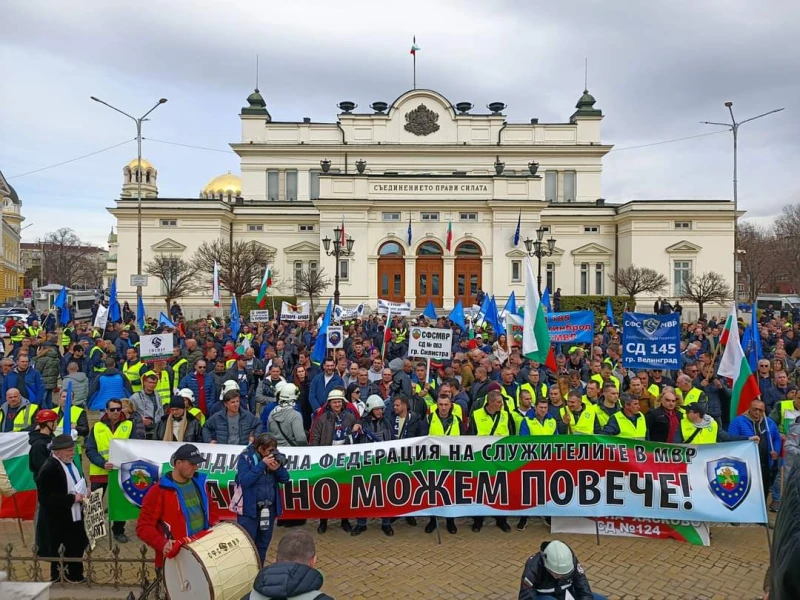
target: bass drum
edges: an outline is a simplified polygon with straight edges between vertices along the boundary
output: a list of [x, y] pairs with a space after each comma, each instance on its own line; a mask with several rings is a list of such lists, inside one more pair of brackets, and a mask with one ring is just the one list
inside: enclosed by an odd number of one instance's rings
[[175, 558], [165, 560], [164, 573], [165, 585], [171, 600], [239, 600], [250, 592], [256, 576], [260, 568], [258, 554], [248, 534], [238, 524], [227, 522], [213, 527], [207, 534], [182, 546]]

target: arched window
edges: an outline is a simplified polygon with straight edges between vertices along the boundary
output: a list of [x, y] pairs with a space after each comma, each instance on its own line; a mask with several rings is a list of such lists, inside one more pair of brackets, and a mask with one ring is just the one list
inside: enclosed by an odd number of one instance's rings
[[379, 256], [403, 256], [404, 254], [402, 247], [398, 243], [392, 242], [385, 242], [379, 250]]
[[476, 244], [472, 242], [462, 242], [456, 249], [455, 255], [460, 256], [477, 257], [481, 256], [481, 252], [480, 247]]
[[148, 171], [146, 174], [146, 183], [148, 183], [149, 184], [151, 180], [151, 173]]
[[433, 242], [428, 241], [421, 244], [417, 251], [417, 256], [441, 256], [443, 252], [440, 246]]

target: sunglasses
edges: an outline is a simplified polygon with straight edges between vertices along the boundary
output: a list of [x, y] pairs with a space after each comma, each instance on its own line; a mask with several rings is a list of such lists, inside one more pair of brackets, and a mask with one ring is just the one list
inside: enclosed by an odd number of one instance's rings
[[107, 411], [112, 413], [117, 412], [119, 412], [123, 409], [120, 407], [110, 407], [112, 408], [108, 408]]
[[199, 370], [206, 370], [206, 367], [204, 366], [197, 366], [196, 369]]

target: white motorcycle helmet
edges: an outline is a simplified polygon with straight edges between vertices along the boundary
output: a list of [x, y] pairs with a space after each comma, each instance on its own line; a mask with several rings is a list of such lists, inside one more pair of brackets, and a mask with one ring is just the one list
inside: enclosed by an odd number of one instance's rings
[[284, 405], [291, 405], [295, 403], [299, 395], [299, 391], [296, 385], [292, 383], [285, 383], [276, 390], [278, 393], [279, 404]]
[[368, 397], [366, 404], [366, 414], [369, 414], [373, 410], [377, 408], [385, 409], [385, 402], [379, 395], [373, 394]]
[[558, 540], [554, 540], [547, 545], [543, 552], [544, 564], [545, 568], [553, 574], [562, 577], [566, 577], [572, 574], [574, 570], [574, 563], [573, 554], [570, 548], [564, 543]]
[[228, 391], [235, 390], [239, 390], [240, 388], [238, 382], [232, 380], [228, 380], [223, 383], [222, 388], [220, 395], [220, 400], [222, 400], [224, 396]]

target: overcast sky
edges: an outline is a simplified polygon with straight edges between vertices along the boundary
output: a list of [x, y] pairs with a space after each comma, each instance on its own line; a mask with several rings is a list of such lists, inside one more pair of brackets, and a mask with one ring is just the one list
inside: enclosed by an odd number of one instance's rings
[[237, 155], [224, 151], [241, 136], [238, 113], [255, 84], [255, 55], [260, 54], [260, 87], [274, 120], [334, 120], [337, 102], [349, 98], [364, 107], [377, 99], [389, 102], [411, 87], [410, 39], [418, 37], [418, 86], [437, 90], [453, 102], [470, 101], [478, 107], [497, 100], [507, 103], [509, 121], [567, 121], [584, 86], [584, 57], [589, 58], [589, 88], [604, 113], [603, 140], [617, 147], [604, 162], [603, 195], [615, 203], [639, 198], [732, 198], [732, 142], [730, 133], [635, 149], [624, 148], [715, 131], [699, 121], [727, 121], [726, 101], [731, 100], [739, 120], [783, 106], [787, 110], [743, 126], [740, 132], [740, 207], [765, 223], [786, 204], [800, 201], [798, 177], [800, 117], [796, 105], [800, 100], [800, 3], [795, 0], [748, 2], [743, 0], [542, 2], [538, 0], [361, 2], [206, 0], [121, 3], [101, 1], [4, 0], [0, 54], [0, 167], [23, 200], [28, 242], [67, 224], [86, 240], [103, 245], [114, 220], [106, 210], [120, 192], [122, 166], [137, 155], [135, 142], [65, 165], [22, 177], [17, 175], [134, 139], [134, 123], [89, 99], [93, 94], [139, 117], [162, 96], [169, 99], [145, 126], [145, 138], [223, 150], [219, 153], [145, 140], [143, 154], [158, 170], [161, 197], [195, 197], [210, 178], [230, 170], [238, 174]]

